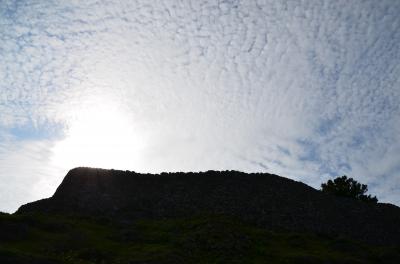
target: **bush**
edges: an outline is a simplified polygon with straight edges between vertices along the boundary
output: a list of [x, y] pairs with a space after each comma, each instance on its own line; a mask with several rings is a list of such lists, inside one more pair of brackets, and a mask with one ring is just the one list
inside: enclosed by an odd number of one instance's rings
[[348, 197], [356, 199], [361, 201], [373, 203], [377, 203], [378, 199], [374, 196], [364, 194], [368, 191], [367, 185], [359, 183], [352, 178], [348, 178], [344, 175], [333, 180], [329, 180], [325, 183], [321, 184], [322, 192], [332, 194], [339, 196]]

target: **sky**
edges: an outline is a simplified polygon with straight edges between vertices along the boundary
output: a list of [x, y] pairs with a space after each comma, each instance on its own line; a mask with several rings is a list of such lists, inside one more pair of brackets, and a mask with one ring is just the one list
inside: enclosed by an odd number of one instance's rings
[[51, 196], [69, 169], [80, 166], [133, 170], [139, 172], [231, 170], [273, 173], [306, 183], [315, 188], [325, 181], [344, 174], [368, 185], [370, 194], [377, 195], [379, 201], [400, 204], [400, 0], [343, 1], [207, 0], [98, 1], [0, 0], [0, 211], [13, 212], [24, 203]]

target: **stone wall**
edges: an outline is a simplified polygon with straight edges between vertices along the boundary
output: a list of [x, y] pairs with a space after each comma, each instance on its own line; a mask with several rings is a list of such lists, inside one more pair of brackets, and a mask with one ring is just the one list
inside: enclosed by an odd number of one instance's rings
[[76, 168], [69, 172], [52, 197], [22, 206], [17, 213], [30, 212], [67, 213], [97, 215], [105, 215], [128, 219], [181, 217], [198, 214], [224, 214], [233, 216], [257, 225], [272, 229], [313, 232], [327, 235], [342, 236], [375, 244], [400, 245], [400, 208], [393, 205], [381, 204], [369, 204], [350, 199], [324, 194], [302, 183], [271, 174], [261, 173], [250, 174], [234, 171], [212, 171], [197, 173], [181, 173], [139, 174], [134, 172], [85, 168]]

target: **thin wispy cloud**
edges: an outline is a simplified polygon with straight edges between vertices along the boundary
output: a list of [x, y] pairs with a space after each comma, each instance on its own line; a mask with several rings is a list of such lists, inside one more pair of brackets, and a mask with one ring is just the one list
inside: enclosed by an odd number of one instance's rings
[[[303, 181], [315, 187], [330, 177], [346, 174], [368, 184], [380, 200], [400, 204], [400, 194], [396, 191], [400, 186], [400, 98], [400, 1], [160, 1], [8, 1], [0, 2], [0, 173], [0, 189], [10, 198], [1, 198], [0, 210], [12, 210], [32, 197], [51, 195], [52, 189], [43, 186], [51, 185], [54, 189], [70, 166], [97, 166], [155, 172], [164, 171], [231, 169], [272, 172]], [[42, 187], [34, 189], [20, 187], [40, 182]]]

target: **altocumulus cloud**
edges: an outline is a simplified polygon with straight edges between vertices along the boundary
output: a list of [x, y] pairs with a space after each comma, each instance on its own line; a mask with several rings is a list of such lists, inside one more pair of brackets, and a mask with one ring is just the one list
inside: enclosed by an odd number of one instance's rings
[[[315, 187], [332, 176], [347, 174], [370, 185], [370, 191], [384, 201], [400, 204], [400, 108], [400, 1], [237, 1], [233, 0], [221, 1], [31, 1], [0, 1], [0, 210], [13, 211], [23, 202], [50, 195], [70, 166], [88, 165], [155, 172], [218, 169], [237, 169], [247, 171], [268, 171], [304, 181]], [[81, 131], [96, 132], [92, 138]], [[90, 159], [95, 153], [99, 159]]]

